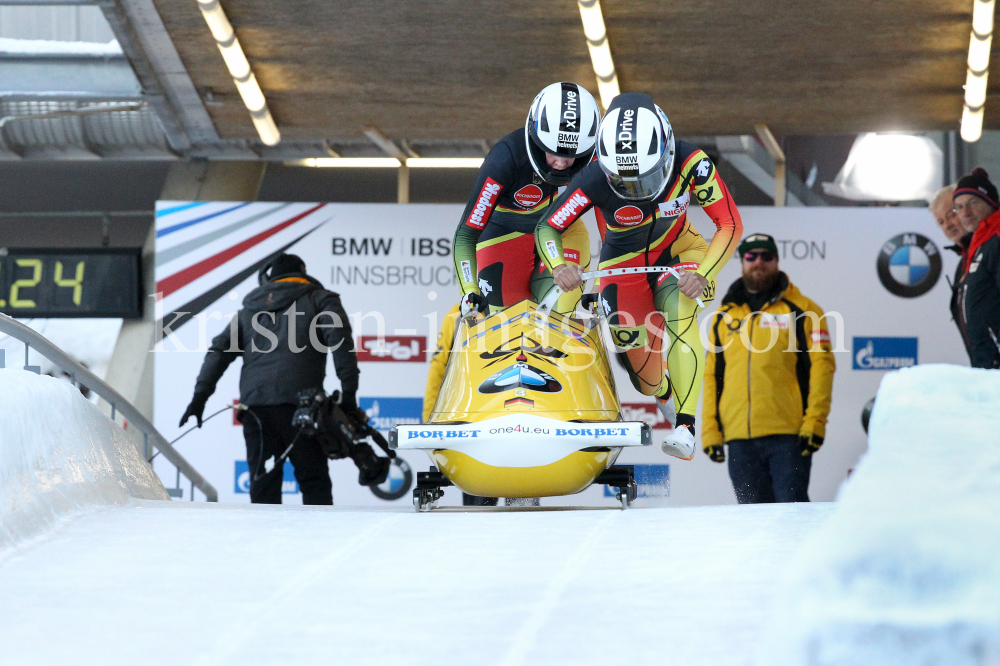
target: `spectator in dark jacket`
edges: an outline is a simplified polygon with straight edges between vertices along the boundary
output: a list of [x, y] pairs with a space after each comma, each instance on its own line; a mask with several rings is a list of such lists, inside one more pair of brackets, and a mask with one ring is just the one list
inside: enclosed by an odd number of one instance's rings
[[963, 256], [963, 273], [958, 287], [959, 325], [967, 342], [971, 366], [979, 368], [1000, 368], [1000, 274], [1000, 204], [997, 190], [984, 169], [977, 168], [959, 180], [953, 196], [955, 210], [967, 228], [976, 227]]
[[[249, 293], [225, 330], [213, 339], [196, 382], [194, 396], [181, 421], [181, 426], [193, 415], [200, 428], [206, 402], [229, 365], [238, 358], [243, 359], [240, 383], [240, 402], [248, 406], [248, 415], [241, 413], [251, 479], [250, 498], [253, 503], [281, 504], [282, 471], [266, 475], [267, 461], [277, 462], [296, 436], [292, 418], [300, 391], [309, 389], [322, 390], [326, 369], [326, 353], [331, 351], [342, 392], [342, 408], [357, 411], [356, 395], [359, 373], [349, 321], [337, 293], [323, 289], [319, 282], [307, 275], [304, 262], [295, 255], [281, 254], [261, 271], [260, 286]], [[313, 438], [299, 437], [288, 456], [303, 495], [303, 504], [332, 504], [332, 488], [326, 455]]]
[[961, 319], [959, 308], [958, 287], [964, 272], [964, 253], [971, 240], [974, 229], [966, 229], [961, 218], [955, 211], [953, 197], [956, 185], [951, 183], [938, 191], [929, 206], [929, 210], [943, 233], [952, 244], [945, 247], [959, 255], [960, 259], [957, 265], [954, 278], [949, 285], [952, 291], [949, 308], [953, 319], [962, 337], [967, 353], [969, 353], [969, 346], [964, 330], [959, 323]]

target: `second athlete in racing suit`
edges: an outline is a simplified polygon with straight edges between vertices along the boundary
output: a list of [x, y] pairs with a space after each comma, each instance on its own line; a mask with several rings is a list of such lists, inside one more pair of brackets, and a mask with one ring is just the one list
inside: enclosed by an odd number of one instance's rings
[[[552, 284], [551, 273], [535, 254], [534, 233], [537, 224], [563, 185], [587, 163], [592, 155], [599, 115], [596, 103], [588, 91], [572, 83], [555, 83], [543, 90], [534, 101], [525, 127], [507, 135], [492, 148], [480, 169], [474, 189], [455, 234], [454, 245], [455, 266], [464, 301], [469, 294], [484, 296], [490, 311], [496, 311], [525, 299], [539, 299]], [[564, 238], [562, 260], [586, 267], [590, 261], [589, 237], [584, 226], [580, 225]], [[546, 155], [553, 155], [570, 165], [566, 170], [553, 170], [546, 162]]]
[[[706, 304], [714, 298], [716, 276], [732, 254], [742, 234], [742, 222], [732, 197], [708, 156], [696, 146], [674, 139], [668, 121], [647, 95], [628, 93], [617, 96], [600, 127], [598, 158], [579, 173], [544, 216], [536, 231], [537, 252], [553, 272], [565, 263], [562, 239], [580, 224], [582, 214], [594, 207], [599, 223], [607, 229], [600, 257], [600, 269], [653, 266], [669, 266], [701, 276], [696, 285], [704, 287], [700, 295]], [[696, 319], [697, 301], [683, 294], [677, 278], [667, 273], [643, 273], [600, 278], [600, 303], [606, 313], [619, 357], [637, 390], [666, 402], [673, 390], [677, 426], [668, 438], [681, 439], [680, 446], [664, 441], [664, 452], [686, 459], [694, 456], [694, 416], [702, 382], [704, 353]], [[626, 183], [601, 161], [629, 165], [629, 141], [657, 165]], [[700, 205], [717, 226], [710, 245], [690, 223], [686, 211], [693, 204]], [[663, 334], [667, 338], [669, 378], [665, 375], [662, 354]]]

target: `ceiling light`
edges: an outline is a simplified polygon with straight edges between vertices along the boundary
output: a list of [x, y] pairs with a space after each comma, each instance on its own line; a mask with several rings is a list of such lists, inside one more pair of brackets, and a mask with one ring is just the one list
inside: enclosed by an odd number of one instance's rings
[[599, 94], [603, 108], [607, 109], [613, 98], [619, 94], [620, 90], [609, 45], [604, 21], [599, 0], [577, 0], [594, 70], [598, 84]]
[[943, 178], [943, 152], [929, 137], [904, 134], [878, 134], [870, 133], [861, 135], [855, 141], [845, 163], [833, 183], [823, 183], [824, 193], [842, 198], [861, 201], [900, 201], [931, 200], [941, 186]]
[[983, 119], [987, 90], [988, 71], [991, 47], [994, 18], [994, 8], [995, 0], [974, 0], [973, 17], [968, 60], [968, 66], [964, 105], [961, 127], [961, 135], [963, 140], [971, 143], [979, 140], [981, 136]]
[[485, 158], [408, 158], [405, 165], [416, 168], [475, 168], [477, 169], [482, 166]]
[[383, 168], [397, 168], [401, 166], [400, 161], [394, 158], [339, 158], [310, 158], [298, 160], [289, 160], [284, 163], [291, 166], [324, 167]]
[[[327, 167], [381, 168], [397, 168], [403, 166], [403, 162], [395, 158], [338, 158], [310, 158], [284, 161], [287, 166]], [[478, 169], [483, 164], [484, 158], [409, 158], [405, 160], [405, 166], [417, 168], [463, 168]]]
[[280, 133], [268, 109], [265, 98], [259, 86], [232, 27], [218, 0], [198, 0], [198, 6], [215, 39], [222, 56], [263, 143], [267, 145], [276, 145], [280, 140]]

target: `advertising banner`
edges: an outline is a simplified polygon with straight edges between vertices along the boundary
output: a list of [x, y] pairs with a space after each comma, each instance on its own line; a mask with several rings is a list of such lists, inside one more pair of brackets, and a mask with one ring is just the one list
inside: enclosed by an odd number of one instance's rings
[[[462, 205], [190, 202], [161, 201], [157, 203], [156, 310], [161, 339], [155, 350], [155, 424], [169, 440], [186, 430], [176, 426], [190, 399], [208, 345], [226, 326], [246, 295], [258, 285], [258, 270], [278, 251], [292, 252], [304, 259], [309, 274], [340, 296], [351, 321], [361, 371], [359, 401], [375, 428], [386, 433], [393, 424], [420, 424], [428, 364], [443, 316], [459, 299], [450, 250]], [[903, 208], [794, 208], [742, 207], [745, 234], [760, 232], [776, 237], [780, 267], [795, 285], [826, 312], [837, 364], [826, 442], [814, 459], [810, 491], [813, 501], [829, 501], [867, 448], [859, 416], [886, 372], [918, 363], [968, 363], [948, 309], [949, 290], [945, 277], [953, 273], [958, 257], [942, 248], [946, 243], [927, 210]], [[654, 447], [626, 447], [617, 462], [637, 465], [641, 502], [681, 505], [735, 503], [726, 465], [715, 464], [699, 451], [691, 463], [669, 458], [659, 450], [663, 422], [651, 399], [634, 391], [625, 373], [614, 367], [625, 420], [644, 420], [653, 427]], [[241, 427], [228, 410], [177, 442], [177, 449], [217, 488], [222, 502], [249, 502], [247, 454]], [[349, 459], [330, 461], [336, 505], [410, 504], [410, 495], [386, 501], [357, 483], [357, 468]], [[205, 411], [206, 417], [239, 400], [239, 359], [224, 374]], [[543, 499], [543, 505], [616, 506], [612, 493], [595, 486], [576, 496]], [[716, 300], [700, 317], [703, 323], [741, 272], [739, 258], [732, 259], [720, 275]], [[411, 476], [431, 465], [423, 451], [400, 451]], [[293, 474], [285, 473], [283, 502], [301, 503]], [[691, 211], [692, 223], [709, 239], [715, 228], [698, 208]], [[379, 491], [384, 497], [407, 480], [399, 468]], [[176, 486], [173, 467], [157, 458], [156, 468], [168, 486]], [[332, 362], [328, 359], [326, 392], [339, 388]], [[460, 494], [451, 488], [441, 504], [460, 504]], [[600, 240], [588, 215], [595, 262]]]

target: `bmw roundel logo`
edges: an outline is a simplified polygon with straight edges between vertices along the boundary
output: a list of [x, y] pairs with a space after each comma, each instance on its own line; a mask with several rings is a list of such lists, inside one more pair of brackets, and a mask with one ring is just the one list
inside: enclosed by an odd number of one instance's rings
[[883, 245], [877, 259], [877, 270], [880, 281], [889, 292], [899, 297], [912, 298], [920, 296], [928, 292], [936, 285], [942, 271], [942, 262], [938, 248], [931, 240], [920, 234], [910, 232], [897, 235]]
[[407, 462], [400, 457], [396, 457], [392, 460], [386, 481], [376, 486], [370, 486], [372, 493], [378, 498], [390, 501], [400, 499], [409, 492], [413, 484], [413, 472]]

